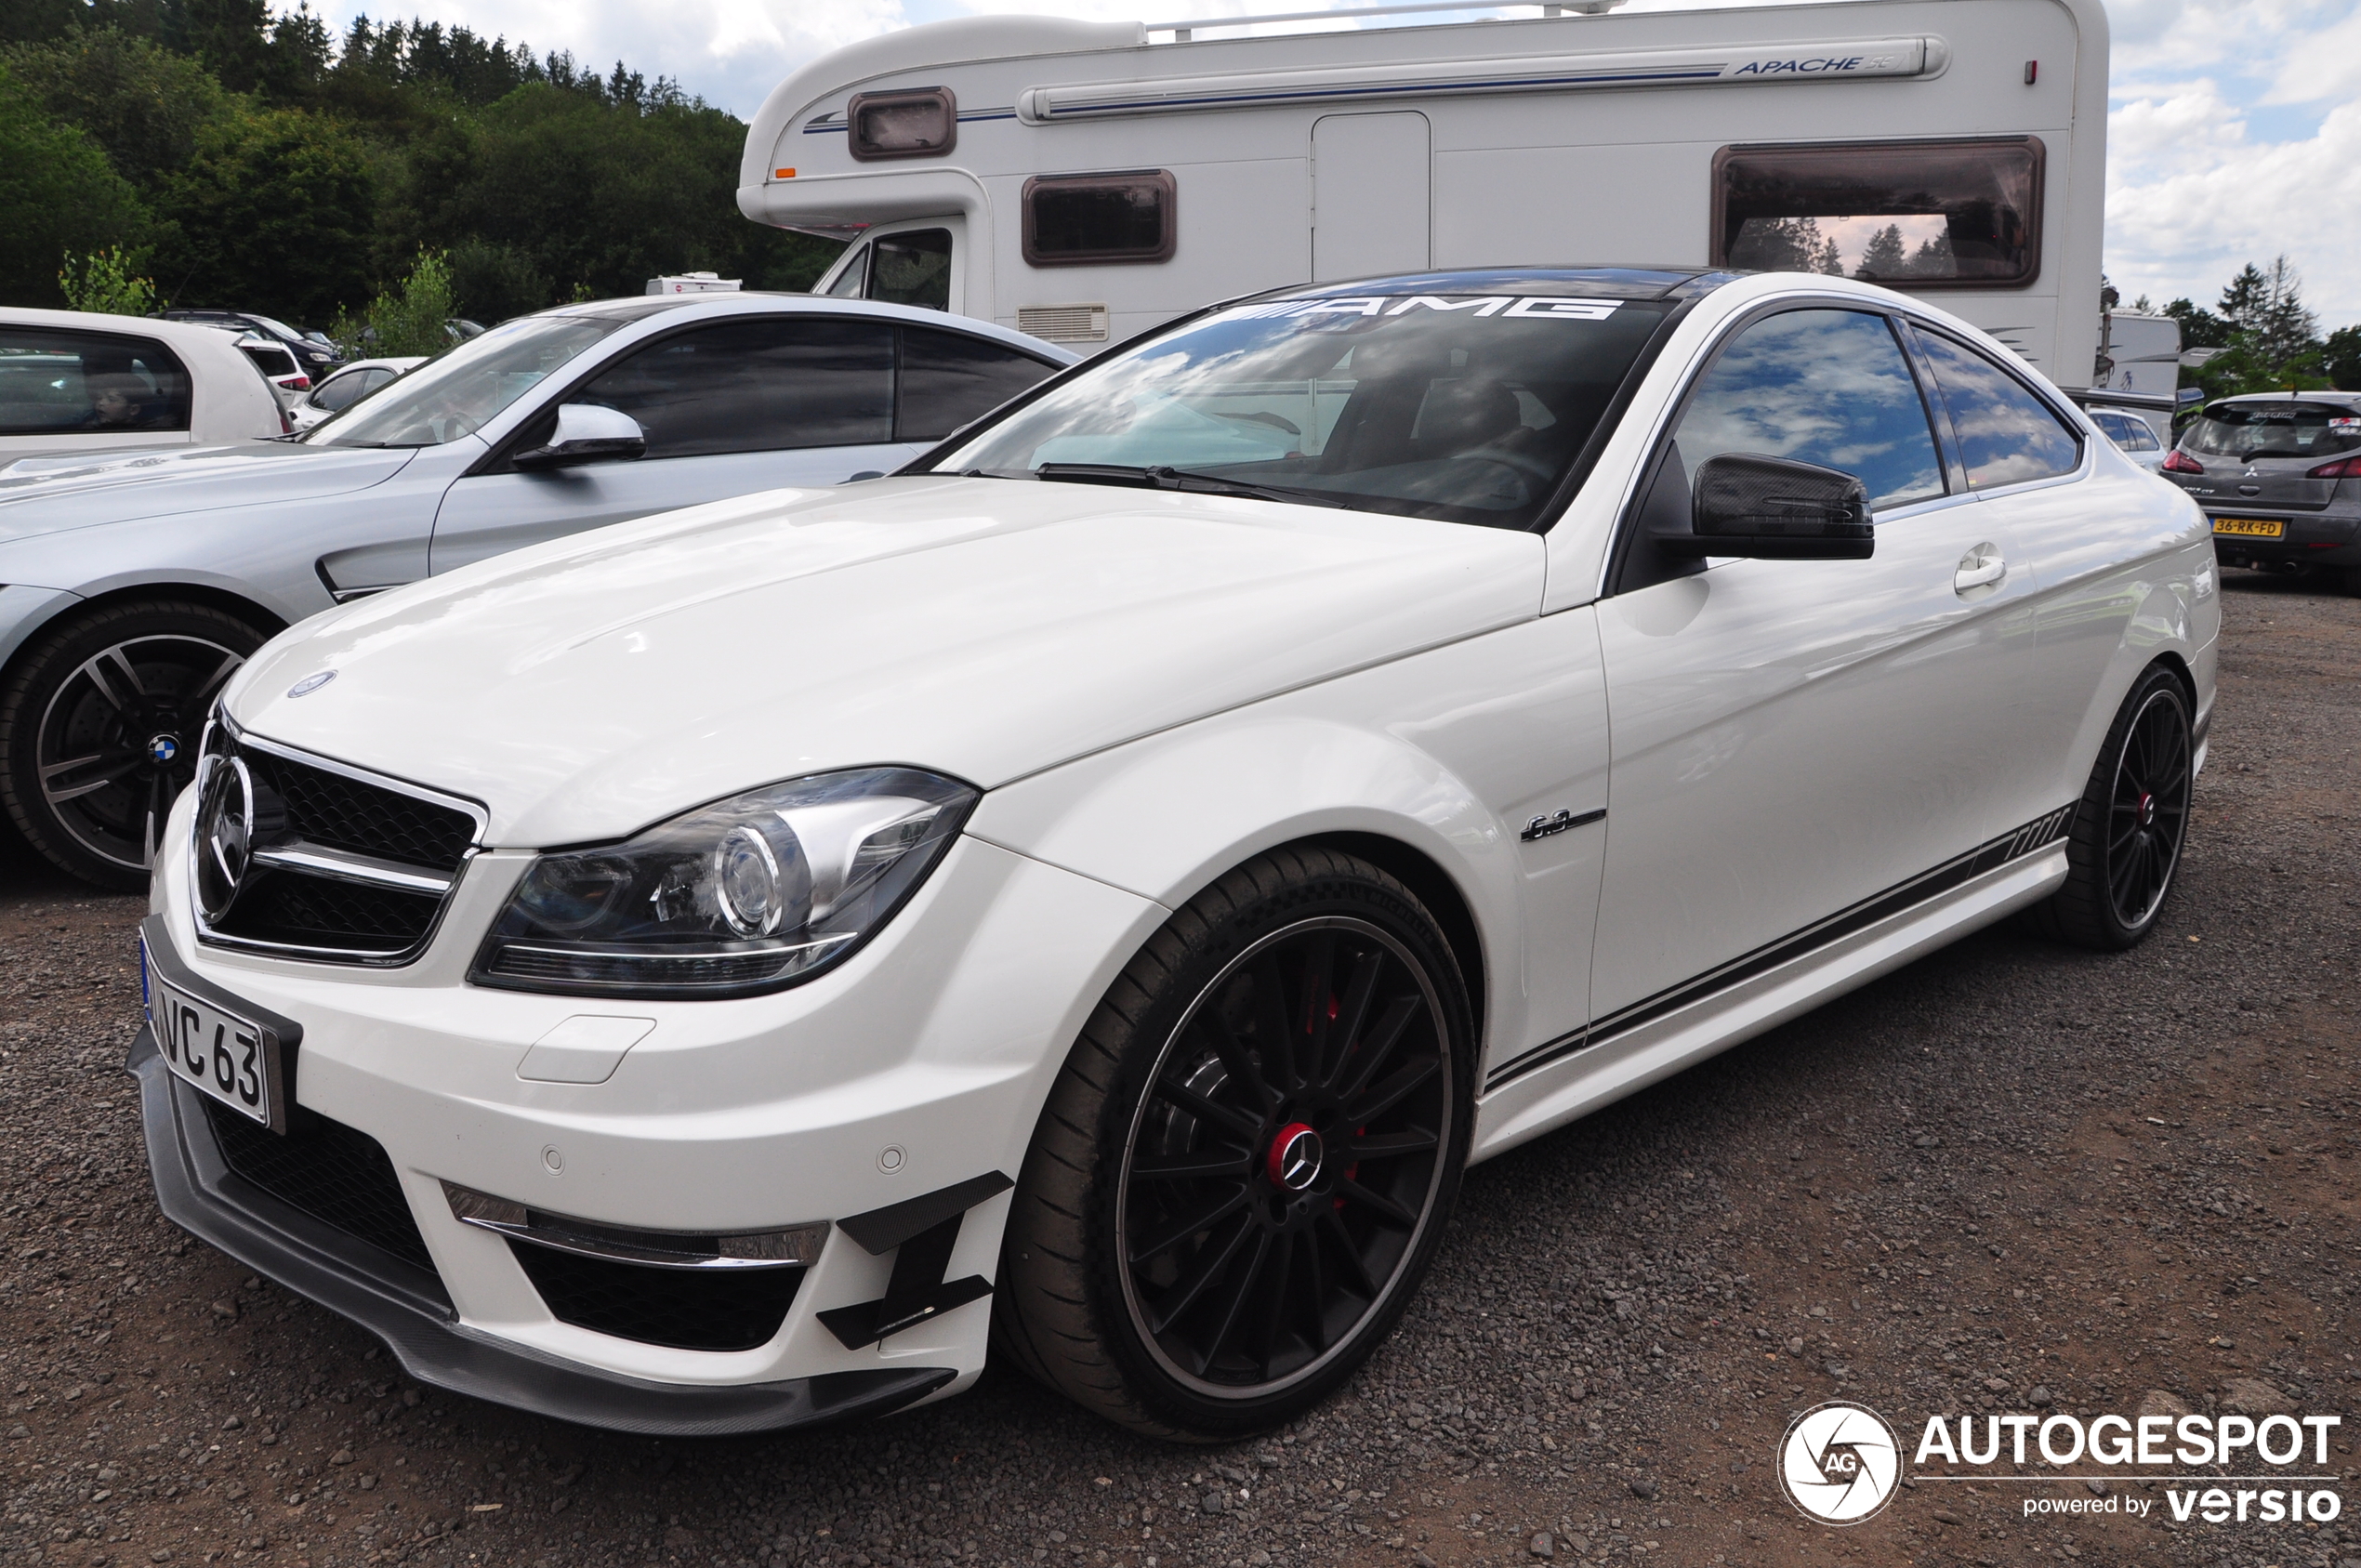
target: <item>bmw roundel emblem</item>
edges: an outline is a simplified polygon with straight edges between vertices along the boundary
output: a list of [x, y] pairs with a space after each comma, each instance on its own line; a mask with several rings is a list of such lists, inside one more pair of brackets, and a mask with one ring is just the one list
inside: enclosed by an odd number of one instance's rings
[[300, 698], [325, 686], [336, 678], [336, 671], [332, 669], [316, 672], [304, 678], [288, 689], [286, 694], [287, 698]]
[[147, 745], [148, 752], [152, 761], [160, 765], [168, 764], [175, 759], [180, 748], [180, 744], [177, 736], [167, 733], [160, 733], [151, 738]]

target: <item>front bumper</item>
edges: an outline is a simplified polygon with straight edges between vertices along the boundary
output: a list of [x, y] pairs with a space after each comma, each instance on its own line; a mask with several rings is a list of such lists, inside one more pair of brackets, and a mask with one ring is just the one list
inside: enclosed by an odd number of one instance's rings
[[700, 1386], [659, 1383], [600, 1371], [508, 1344], [462, 1324], [436, 1274], [408, 1266], [281, 1202], [231, 1170], [202, 1108], [201, 1095], [170, 1074], [150, 1031], [140, 1030], [125, 1066], [140, 1085], [144, 1135], [160, 1206], [172, 1221], [231, 1257], [376, 1335], [410, 1376], [421, 1382], [583, 1425], [661, 1436], [710, 1436], [805, 1426], [890, 1412], [933, 1393], [957, 1377], [956, 1368], [917, 1366], [846, 1371], [751, 1385]]
[[[1020, 1170], [1049, 1084], [1098, 997], [1167, 912], [1152, 902], [977, 840], [961, 840], [897, 917], [841, 969], [772, 995], [726, 1000], [614, 1003], [469, 986], [468, 962], [530, 856], [489, 850], [471, 862], [429, 946], [409, 965], [372, 969], [237, 953], [196, 942], [186, 854], [160, 855], [145, 934], [163, 978], [231, 1011], [263, 1012], [299, 1025], [289, 1104], [367, 1148], [415, 1266], [410, 1277], [355, 1233], [322, 1233], [304, 1215], [324, 1212], [290, 1185], [256, 1192], [247, 1134], [225, 1123], [226, 1157], [206, 1114], [153, 1056], [149, 1132], [166, 1212], [203, 1238], [379, 1333], [421, 1379], [591, 1424], [651, 1430], [751, 1430], [950, 1395], [980, 1375], [987, 1353], [990, 1282], [1009, 1203], [1000, 1173]], [[613, 1232], [711, 1235], [825, 1222], [826, 1238], [771, 1327], [711, 1345], [606, 1326], [560, 1300], [530, 1246], [459, 1218], [452, 1188]], [[645, 1033], [599, 1083], [524, 1076], [534, 1046], [581, 1015], [627, 1014]], [[908, 1249], [871, 1220], [944, 1192], [969, 1192], [947, 1236], [937, 1214], [908, 1238], [936, 1272], [905, 1280]], [[184, 793], [164, 842], [185, 845], [192, 804]]]

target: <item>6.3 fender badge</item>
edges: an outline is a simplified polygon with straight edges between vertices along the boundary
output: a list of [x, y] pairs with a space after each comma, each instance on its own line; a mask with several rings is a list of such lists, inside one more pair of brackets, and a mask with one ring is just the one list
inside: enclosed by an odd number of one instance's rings
[[1604, 808], [1578, 813], [1563, 808], [1553, 814], [1536, 815], [1518, 835], [1523, 841], [1531, 842], [1605, 819], [1606, 813]]
[[318, 690], [334, 680], [337, 673], [334, 668], [316, 672], [302, 679], [287, 690], [287, 698], [299, 698]]

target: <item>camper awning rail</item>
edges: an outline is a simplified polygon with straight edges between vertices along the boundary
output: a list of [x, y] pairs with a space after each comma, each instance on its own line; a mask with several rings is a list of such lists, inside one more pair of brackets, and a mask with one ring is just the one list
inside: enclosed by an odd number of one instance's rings
[[1195, 112], [1416, 96], [1514, 93], [1665, 86], [1928, 77], [1939, 74], [1948, 63], [1951, 49], [1938, 35], [1701, 47], [1697, 48], [1434, 60], [1032, 87], [1017, 95], [1018, 118], [1037, 125], [1089, 118]]
[[1143, 24], [1147, 33], [1172, 33], [1180, 43], [1190, 41], [1194, 32], [1306, 20], [1322, 20], [1373, 16], [1528, 8], [1537, 5], [1546, 18], [1568, 12], [1599, 15], [1623, 5], [1627, 0], [1423, 0], [1414, 4], [1393, 4], [1232, 17], [1214, 17]]

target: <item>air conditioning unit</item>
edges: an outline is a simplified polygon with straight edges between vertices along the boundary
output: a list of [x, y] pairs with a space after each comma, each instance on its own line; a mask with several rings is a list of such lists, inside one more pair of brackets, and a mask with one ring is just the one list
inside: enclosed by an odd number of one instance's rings
[[1109, 336], [1109, 307], [1104, 304], [1077, 304], [1019, 308], [1018, 330], [1050, 342], [1104, 342]]

